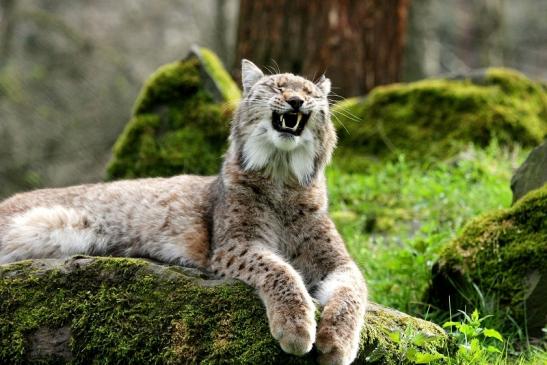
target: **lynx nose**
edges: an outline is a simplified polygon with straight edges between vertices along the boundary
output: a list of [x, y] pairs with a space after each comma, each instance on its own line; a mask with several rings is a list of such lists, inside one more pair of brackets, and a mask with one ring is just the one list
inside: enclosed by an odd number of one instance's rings
[[297, 96], [291, 96], [287, 101], [288, 105], [289, 103], [294, 110], [294, 111], [298, 111], [302, 105], [304, 101], [304, 100]]

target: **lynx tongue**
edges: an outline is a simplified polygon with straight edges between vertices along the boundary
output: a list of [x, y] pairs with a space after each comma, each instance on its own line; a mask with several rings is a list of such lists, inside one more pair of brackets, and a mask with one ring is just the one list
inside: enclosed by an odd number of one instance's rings
[[285, 113], [280, 116], [281, 125], [283, 129], [288, 129], [294, 131], [297, 129], [302, 119], [302, 113]]

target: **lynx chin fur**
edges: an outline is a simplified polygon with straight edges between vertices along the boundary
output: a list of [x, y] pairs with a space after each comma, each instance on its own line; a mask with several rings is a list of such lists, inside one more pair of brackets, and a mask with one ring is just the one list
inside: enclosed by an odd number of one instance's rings
[[[78, 254], [147, 257], [164, 262], [197, 267], [221, 277], [236, 278], [256, 288], [266, 308], [271, 333], [285, 352], [301, 356], [310, 351], [314, 342], [319, 352], [319, 361], [324, 364], [349, 364], [356, 358], [367, 300], [367, 289], [361, 273], [346, 251], [344, 244], [327, 212], [327, 195], [324, 171], [336, 143], [335, 131], [331, 122], [327, 96], [330, 91], [330, 81], [323, 77], [316, 83], [291, 74], [264, 75], [251, 61], [242, 60], [242, 73], [244, 95], [231, 126], [230, 144], [219, 176], [203, 177], [186, 175], [169, 178], [155, 178], [42, 190], [17, 195], [0, 204], [0, 263], [36, 258], [59, 258]], [[323, 306], [320, 321], [316, 324], [312, 296]]]

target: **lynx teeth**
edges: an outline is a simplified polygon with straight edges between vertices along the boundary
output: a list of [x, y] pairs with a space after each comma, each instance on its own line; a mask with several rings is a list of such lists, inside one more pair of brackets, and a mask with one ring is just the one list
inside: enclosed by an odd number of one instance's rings
[[302, 113], [298, 113], [297, 115], [297, 119], [296, 123], [294, 127], [287, 127], [285, 123], [285, 120], [283, 115], [280, 116], [280, 120], [282, 123], [282, 127], [286, 129], [295, 130], [297, 129], [302, 118]]

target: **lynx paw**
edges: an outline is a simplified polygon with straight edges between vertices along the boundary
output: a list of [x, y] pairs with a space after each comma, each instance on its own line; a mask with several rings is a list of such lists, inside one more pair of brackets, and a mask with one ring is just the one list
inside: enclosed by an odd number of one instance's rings
[[274, 338], [279, 341], [281, 348], [288, 353], [300, 356], [309, 352], [312, 348], [316, 332], [316, 323], [314, 317], [314, 310], [313, 306], [308, 306], [298, 313], [295, 313], [295, 309], [288, 306], [277, 310], [271, 318], [270, 325], [271, 332]]
[[331, 325], [322, 325], [319, 329], [316, 340], [316, 346], [320, 353], [319, 358], [319, 363], [322, 365], [348, 365], [355, 359], [357, 352], [358, 342], [348, 336], [343, 336], [337, 328]]

